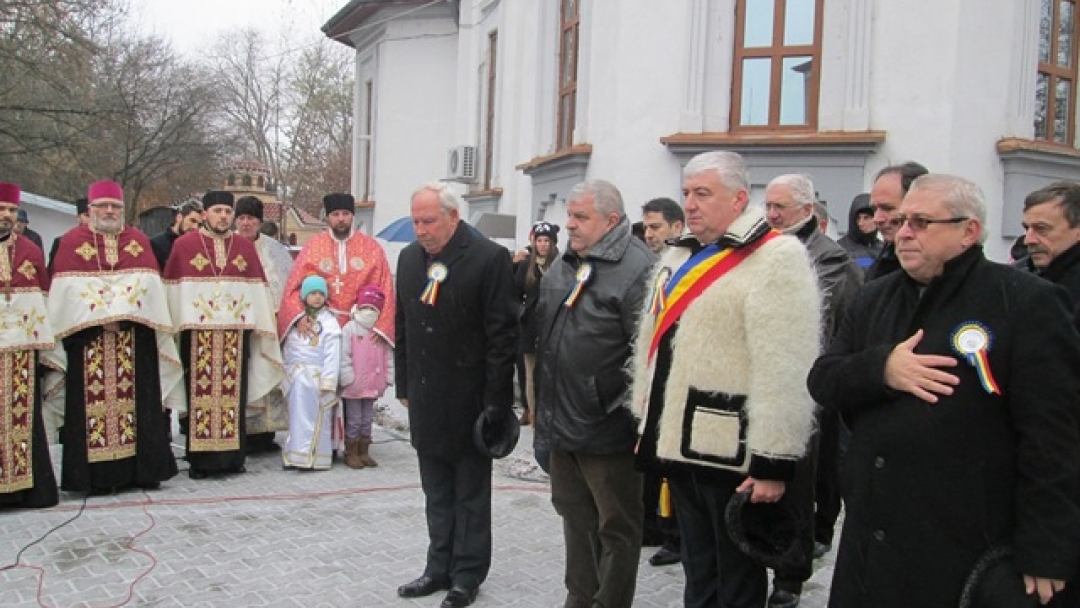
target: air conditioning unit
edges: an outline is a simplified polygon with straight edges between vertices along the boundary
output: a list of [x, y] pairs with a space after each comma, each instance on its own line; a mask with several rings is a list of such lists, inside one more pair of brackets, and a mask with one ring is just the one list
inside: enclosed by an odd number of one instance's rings
[[454, 181], [465, 183], [473, 183], [476, 179], [476, 146], [463, 145], [451, 148], [448, 153], [447, 180]]

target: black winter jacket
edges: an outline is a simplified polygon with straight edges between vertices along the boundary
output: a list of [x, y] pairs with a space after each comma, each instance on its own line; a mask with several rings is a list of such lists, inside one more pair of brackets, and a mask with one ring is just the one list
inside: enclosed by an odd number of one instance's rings
[[[570, 251], [551, 267], [542, 280], [536, 314], [539, 340], [536, 383], [537, 405], [537, 427], [534, 444], [537, 448], [594, 454], [631, 453], [637, 437], [634, 418], [627, 407], [629, 396], [629, 379], [626, 368], [630, 358], [639, 315], [647, 289], [646, 278], [657, 257], [640, 241], [632, 237], [626, 217], [594, 246], [583, 261]], [[576, 276], [583, 263], [591, 264], [592, 272], [573, 308], [563, 305], [576, 283]]]

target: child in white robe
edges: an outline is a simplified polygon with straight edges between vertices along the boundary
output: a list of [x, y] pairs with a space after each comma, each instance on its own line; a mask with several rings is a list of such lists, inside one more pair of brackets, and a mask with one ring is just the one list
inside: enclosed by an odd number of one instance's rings
[[334, 315], [327, 307], [327, 285], [325, 279], [317, 275], [309, 275], [301, 283], [301, 298], [305, 305], [305, 313], [289, 330], [282, 342], [282, 353], [286, 374], [283, 386], [289, 410], [289, 422], [288, 437], [282, 454], [284, 467], [309, 470], [330, 469], [332, 460], [331, 428], [335, 408], [338, 402], [337, 391], [341, 352], [341, 329]]

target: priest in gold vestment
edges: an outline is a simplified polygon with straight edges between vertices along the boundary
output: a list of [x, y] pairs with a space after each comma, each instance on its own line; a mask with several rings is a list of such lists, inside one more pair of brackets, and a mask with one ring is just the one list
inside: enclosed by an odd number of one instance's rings
[[49, 456], [48, 441], [42, 415], [43, 370], [47, 367], [58, 368], [63, 363], [52, 357], [55, 344], [52, 332], [44, 312], [49, 280], [41, 250], [13, 230], [22, 190], [14, 183], [0, 183], [0, 507], [49, 507], [57, 504], [59, 500], [55, 477]]
[[175, 240], [164, 274], [171, 314], [181, 334], [180, 351], [184, 365], [188, 404], [187, 458], [190, 478], [199, 479], [212, 475], [244, 472], [246, 441], [246, 406], [262, 398], [283, 379], [283, 367], [266, 278], [255, 247], [250, 240], [232, 232], [234, 195], [224, 191], [211, 191], [203, 197], [204, 226]]
[[181, 368], [175, 345], [173, 327], [158, 269], [148, 238], [137, 229], [124, 225], [123, 191], [118, 183], [102, 180], [91, 185], [88, 192], [90, 223], [74, 228], [61, 237], [53, 269], [53, 277], [48, 306], [49, 320], [57, 339], [62, 339], [66, 355], [66, 388], [61, 439], [63, 446], [61, 489], [68, 491], [104, 493], [130, 486], [154, 488], [178, 472], [168, 439], [168, 421], [163, 410], [163, 398], [181, 388]]

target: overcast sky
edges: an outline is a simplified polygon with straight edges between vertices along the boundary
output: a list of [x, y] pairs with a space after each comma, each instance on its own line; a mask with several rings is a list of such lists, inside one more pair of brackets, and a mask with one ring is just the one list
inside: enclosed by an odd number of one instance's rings
[[284, 32], [293, 32], [290, 36], [299, 42], [310, 40], [312, 36], [321, 36], [320, 27], [339, 10], [347, 4], [349, 0], [133, 0], [133, 19], [144, 32], [158, 34], [172, 41], [176, 48], [187, 55], [197, 58], [201, 53], [200, 48], [213, 43], [219, 32], [254, 27], [261, 30], [275, 40]]

